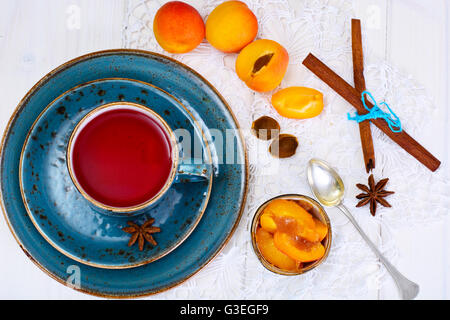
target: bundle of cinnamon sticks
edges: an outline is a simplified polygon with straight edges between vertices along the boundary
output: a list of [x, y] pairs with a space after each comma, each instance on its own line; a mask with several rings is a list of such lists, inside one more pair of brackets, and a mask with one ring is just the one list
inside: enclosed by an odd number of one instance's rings
[[[343, 98], [356, 108], [357, 112], [361, 115], [367, 114], [369, 112], [365, 109], [360, 95], [365, 91], [364, 66], [364, 62], [362, 45], [361, 26], [360, 20], [353, 19], [352, 22], [352, 44], [354, 75], [355, 88], [349, 84], [317, 58], [311, 54], [303, 61], [303, 64], [318, 77], [327, 84]], [[441, 162], [415, 140], [404, 131], [398, 132], [393, 132], [390, 128], [387, 122], [383, 119], [372, 119], [360, 123], [359, 126], [365, 166], [367, 172], [375, 168], [375, 156], [370, 125], [371, 122], [395, 142], [433, 172], [439, 168]], [[366, 101], [366, 105], [370, 109], [375, 106], [371, 103]]]

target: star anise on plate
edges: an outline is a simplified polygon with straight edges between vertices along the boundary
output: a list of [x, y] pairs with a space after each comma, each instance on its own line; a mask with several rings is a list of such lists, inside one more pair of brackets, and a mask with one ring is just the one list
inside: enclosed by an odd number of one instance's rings
[[384, 198], [390, 195], [396, 193], [392, 191], [388, 191], [384, 190], [385, 187], [389, 180], [388, 178], [380, 180], [376, 185], [374, 178], [372, 173], [368, 179], [368, 186], [361, 184], [355, 185], [364, 192], [355, 197], [360, 200], [356, 207], [361, 207], [370, 204], [370, 211], [373, 216], [375, 216], [377, 208], [377, 203], [379, 203], [385, 207], [392, 207]]
[[129, 247], [133, 245], [138, 241], [139, 249], [141, 251], [143, 250], [145, 242], [146, 241], [156, 247], [157, 243], [154, 239], [152, 235], [153, 234], [161, 231], [159, 227], [155, 227], [151, 226], [155, 220], [151, 218], [144, 223], [140, 226], [130, 220], [126, 223], [130, 226], [121, 229], [125, 232], [131, 234], [131, 237], [128, 243]]

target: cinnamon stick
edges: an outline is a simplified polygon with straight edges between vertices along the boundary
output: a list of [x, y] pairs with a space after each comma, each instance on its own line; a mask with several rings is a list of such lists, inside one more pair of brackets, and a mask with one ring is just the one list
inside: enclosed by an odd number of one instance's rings
[[[366, 89], [364, 74], [364, 59], [362, 42], [361, 21], [357, 19], [352, 19], [352, 46], [353, 60], [354, 82], [356, 91], [361, 95]], [[370, 125], [370, 121], [359, 122], [359, 127], [361, 143], [366, 171], [368, 173], [375, 168], [375, 156], [372, 135]]]
[[[356, 89], [349, 84], [317, 58], [310, 53], [307, 58], [303, 61], [304, 65], [348, 102], [355, 107], [358, 113], [364, 114], [366, 111], [361, 100], [361, 98]], [[372, 119], [371, 122], [375, 125], [401, 147], [429, 169], [434, 172], [439, 168], [441, 162], [415, 140], [404, 131], [397, 133], [391, 131], [386, 121], [382, 119]], [[373, 108], [373, 104], [367, 101], [366, 103], [369, 108]]]

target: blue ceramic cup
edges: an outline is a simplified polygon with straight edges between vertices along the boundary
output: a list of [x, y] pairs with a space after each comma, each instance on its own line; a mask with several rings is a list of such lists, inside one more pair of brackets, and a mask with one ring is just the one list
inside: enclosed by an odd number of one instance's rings
[[[143, 213], [157, 205], [165, 193], [169, 190], [173, 183], [193, 183], [212, 179], [212, 171], [211, 164], [204, 163], [200, 160], [196, 159], [191, 159], [180, 164], [180, 149], [175, 134], [169, 126], [161, 116], [149, 108], [138, 104], [127, 102], [114, 102], [99, 107], [93, 110], [81, 119], [73, 131], [70, 137], [67, 149], [67, 163], [70, 176], [75, 186], [82, 196], [88, 201], [95, 211], [105, 214], [115, 216], [126, 216], [126, 217]], [[86, 192], [75, 173], [73, 161], [74, 149], [74, 144], [83, 128], [94, 119], [104, 113], [113, 110], [131, 110], [139, 112], [155, 121], [166, 134], [170, 141], [172, 153], [172, 164], [170, 173], [165, 183], [159, 191], [151, 198], [137, 205], [129, 207], [116, 207], [100, 202]]]

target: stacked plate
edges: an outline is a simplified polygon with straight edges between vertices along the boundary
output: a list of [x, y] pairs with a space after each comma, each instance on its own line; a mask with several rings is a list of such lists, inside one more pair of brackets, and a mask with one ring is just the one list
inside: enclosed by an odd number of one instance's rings
[[[1, 163], [1, 190], [3, 211], [11, 230], [19, 244], [32, 261], [56, 280], [89, 294], [112, 297], [133, 297], [158, 293], [179, 284], [194, 274], [213, 259], [231, 236], [239, 221], [245, 201], [247, 182], [247, 158], [237, 122], [225, 101], [209, 83], [193, 70], [167, 57], [144, 51], [119, 49], [94, 53], [73, 60], [57, 68], [36, 84], [20, 103], [9, 123], [2, 142]], [[193, 139], [192, 144], [201, 147], [200, 153], [214, 168], [211, 178], [195, 183], [177, 183], [170, 186], [156, 206], [138, 215], [131, 216], [107, 215], [92, 207], [73, 184], [67, 164], [67, 150], [71, 135], [78, 123], [93, 110], [105, 105], [119, 102], [151, 109], [166, 122], [175, 133], [182, 128]], [[128, 246], [129, 236], [121, 230], [131, 221], [139, 225], [151, 218], [155, 219], [154, 225], [162, 230], [156, 234], [157, 246], [147, 246], [141, 251], [138, 246]], [[232, 148], [227, 148], [217, 136], [225, 137], [231, 133], [235, 135]], [[79, 280], [73, 283], [73, 270], [78, 270]], [[193, 150], [183, 150], [187, 155]], [[229, 163], [223, 163], [228, 159], [234, 159]]]

